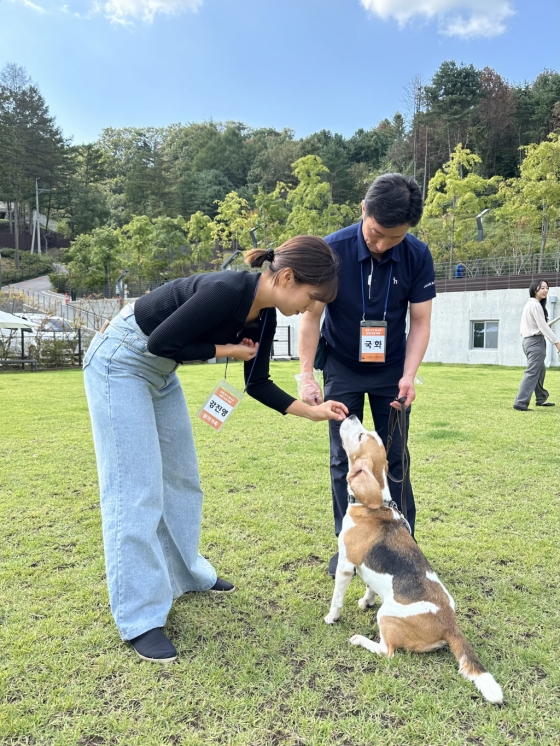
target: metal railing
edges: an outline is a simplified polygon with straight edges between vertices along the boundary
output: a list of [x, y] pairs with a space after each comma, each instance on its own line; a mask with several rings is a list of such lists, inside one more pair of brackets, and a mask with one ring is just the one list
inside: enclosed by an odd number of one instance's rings
[[93, 336], [91, 331], [79, 327], [71, 331], [60, 331], [30, 332], [22, 330], [12, 330], [4, 329], [0, 331], [0, 372], [8, 372], [20, 369], [24, 370], [26, 365], [30, 366], [32, 370], [46, 370], [81, 367], [84, 354]]
[[[66, 302], [65, 297], [55, 293], [30, 291], [26, 289], [14, 288], [9, 288], [7, 292], [7, 298], [16, 297], [22, 300], [25, 311], [41, 313], [51, 316], [56, 316], [65, 319], [75, 327], [81, 327], [90, 331], [94, 332], [101, 328], [105, 320], [114, 318], [120, 311], [122, 304], [119, 300], [88, 301], [84, 300]], [[99, 308], [87, 308], [88, 303], [99, 303]]]
[[278, 326], [276, 332], [271, 351], [271, 358], [285, 357], [292, 358], [292, 330], [290, 326]]
[[553, 254], [546, 254], [541, 260], [538, 254], [479, 258], [455, 261], [452, 265], [448, 262], [434, 262], [436, 280], [458, 278], [481, 277], [515, 275], [534, 275], [556, 273], [560, 272], [560, 252]]

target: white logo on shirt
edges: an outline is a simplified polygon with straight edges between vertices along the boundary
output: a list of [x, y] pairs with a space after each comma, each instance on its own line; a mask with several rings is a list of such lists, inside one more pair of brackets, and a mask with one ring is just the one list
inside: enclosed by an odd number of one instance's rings
[[393, 284], [398, 284], [398, 280], [395, 278], [393, 278]]
[[424, 284], [424, 288], [426, 288], [430, 286], [435, 285], [435, 281], [431, 281], [433, 282], [430, 282], [425, 285]]

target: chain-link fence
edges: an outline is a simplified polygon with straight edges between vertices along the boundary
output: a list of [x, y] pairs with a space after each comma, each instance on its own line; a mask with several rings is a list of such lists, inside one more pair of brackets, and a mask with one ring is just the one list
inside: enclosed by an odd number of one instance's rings
[[480, 258], [451, 262], [438, 262], [434, 263], [436, 280], [441, 279], [496, 276], [517, 275], [534, 275], [556, 273], [560, 272], [560, 253], [546, 254], [542, 258], [537, 254]]

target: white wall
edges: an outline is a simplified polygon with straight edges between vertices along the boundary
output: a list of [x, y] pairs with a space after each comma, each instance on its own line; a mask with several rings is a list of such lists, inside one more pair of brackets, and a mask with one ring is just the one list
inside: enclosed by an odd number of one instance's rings
[[[442, 293], [434, 299], [433, 307], [431, 339], [423, 361], [428, 362], [490, 364], [516, 366], [524, 366], [526, 361], [522, 348], [519, 327], [522, 310], [529, 296], [528, 289], [505, 289], [503, 290], [470, 291]], [[471, 321], [498, 320], [499, 324], [497, 349], [471, 349]], [[560, 315], [560, 288], [551, 288], [548, 296], [556, 296], [558, 300], [554, 308], [554, 316]], [[558, 365], [557, 351], [552, 347], [552, 365]], [[552, 328], [560, 338], [560, 322]], [[552, 307], [549, 301], [548, 305], [549, 317], [552, 318]], [[550, 343], [547, 342], [548, 351], [550, 359]]]
[[277, 309], [277, 327], [291, 327], [291, 352], [292, 356], [298, 356], [298, 339], [301, 315], [285, 316]]
[[[430, 342], [424, 360], [428, 362], [507, 365], [512, 366], [524, 366], [526, 361], [523, 353], [519, 328], [522, 310], [529, 296], [528, 289], [470, 291], [442, 293], [434, 299]], [[471, 321], [495, 320], [499, 321], [498, 349], [471, 349]], [[292, 330], [292, 354], [297, 356], [297, 343], [301, 316], [285, 317], [277, 310], [278, 326], [290, 326]], [[560, 315], [560, 287], [551, 287], [548, 295], [558, 297], [554, 310], [549, 301], [548, 308], [550, 318]], [[558, 354], [555, 349], [547, 342], [548, 358], [553, 366], [559, 366]], [[560, 339], [560, 320], [552, 329]]]

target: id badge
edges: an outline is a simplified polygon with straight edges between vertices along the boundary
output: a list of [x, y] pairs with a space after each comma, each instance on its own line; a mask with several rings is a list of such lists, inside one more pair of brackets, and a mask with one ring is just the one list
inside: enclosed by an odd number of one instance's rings
[[239, 391], [223, 379], [214, 390], [208, 399], [198, 412], [197, 417], [207, 423], [218, 432], [237, 407], [243, 397], [243, 393]]
[[360, 351], [359, 358], [360, 362], [366, 362], [381, 363], [385, 362], [386, 356], [387, 322], [385, 321], [364, 320], [360, 322]]

